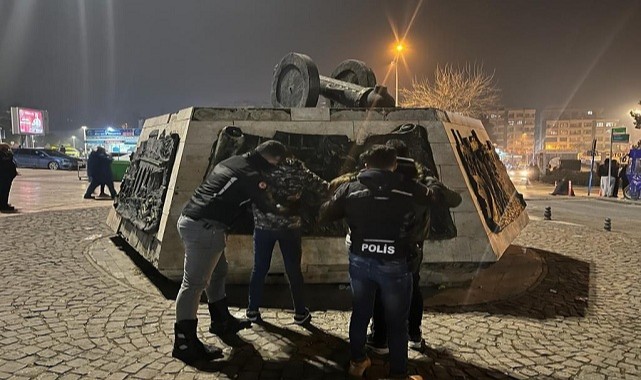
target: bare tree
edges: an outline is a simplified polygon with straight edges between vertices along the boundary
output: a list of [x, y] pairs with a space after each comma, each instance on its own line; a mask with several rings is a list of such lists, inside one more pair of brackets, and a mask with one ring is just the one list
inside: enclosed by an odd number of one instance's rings
[[494, 74], [488, 74], [484, 72], [482, 66], [468, 65], [462, 68], [449, 65], [436, 68], [433, 83], [426, 78], [413, 80], [410, 89], [401, 89], [400, 103], [405, 107], [432, 107], [455, 112], [468, 116], [479, 118], [488, 110], [498, 108], [500, 101], [500, 91], [496, 86], [494, 79]]
[[[630, 113], [631, 116], [634, 120], [634, 124], [636, 129], [641, 129], [641, 110], [637, 109], [633, 110], [631, 110]], [[639, 101], [639, 105], [641, 105], [641, 101]]]

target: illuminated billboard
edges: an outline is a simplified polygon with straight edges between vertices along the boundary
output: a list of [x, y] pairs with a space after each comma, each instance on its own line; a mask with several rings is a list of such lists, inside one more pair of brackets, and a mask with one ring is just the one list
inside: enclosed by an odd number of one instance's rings
[[12, 133], [18, 135], [45, 135], [48, 131], [48, 112], [44, 110], [40, 110], [18, 107], [11, 107], [12, 125]]

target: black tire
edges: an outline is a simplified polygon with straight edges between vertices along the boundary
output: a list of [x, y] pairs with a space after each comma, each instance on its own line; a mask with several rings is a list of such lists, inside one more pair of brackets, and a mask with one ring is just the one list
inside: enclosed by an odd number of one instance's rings
[[624, 197], [628, 199], [637, 200], [639, 199], [641, 194], [630, 184], [631, 185], [626, 186], [623, 191]]
[[50, 170], [58, 170], [59, 168], [59, 164], [57, 162], [53, 161], [51, 162], [49, 162], [48, 167]]

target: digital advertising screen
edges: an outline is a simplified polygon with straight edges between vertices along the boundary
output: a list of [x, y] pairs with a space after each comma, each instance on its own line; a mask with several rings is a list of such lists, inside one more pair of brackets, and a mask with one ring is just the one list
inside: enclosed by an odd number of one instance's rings
[[11, 107], [12, 121], [12, 133], [19, 135], [45, 135], [48, 130], [48, 115], [47, 111], [27, 108], [15, 107]]

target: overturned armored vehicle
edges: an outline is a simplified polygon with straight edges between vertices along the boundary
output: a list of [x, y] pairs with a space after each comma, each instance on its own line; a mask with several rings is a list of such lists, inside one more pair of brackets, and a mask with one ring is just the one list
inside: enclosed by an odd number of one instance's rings
[[[132, 163], [123, 180], [117, 207], [110, 212], [108, 224], [164, 275], [173, 279], [181, 279], [183, 266], [183, 247], [176, 228], [176, 222], [186, 201], [215, 164], [233, 155], [247, 152], [266, 139], [280, 140], [311, 170], [327, 181], [359, 168], [358, 155], [374, 144], [384, 143], [390, 139], [401, 139], [407, 144], [413, 158], [434, 173], [445, 185], [461, 194], [464, 202], [452, 210], [438, 206], [432, 213], [432, 226], [424, 247], [423, 282], [437, 283], [468, 280], [479, 267], [496, 262], [528, 222], [524, 201], [512, 184], [481, 123], [477, 120], [435, 109], [413, 109], [393, 108], [394, 102], [384, 87], [376, 85], [374, 74], [361, 61], [344, 61], [329, 78], [320, 76], [308, 56], [289, 53], [275, 69], [272, 102], [276, 108], [190, 108], [146, 120]], [[348, 281], [344, 226], [340, 224], [322, 225], [317, 223], [317, 203], [309, 201], [303, 210], [304, 228], [302, 270], [307, 283], [339, 283]], [[248, 283], [253, 264], [251, 210], [231, 229], [225, 253], [229, 264], [228, 283]], [[279, 254], [274, 254], [270, 273], [272, 279], [284, 278], [284, 268]], [[320, 96], [325, 97], [332, 107], [314, 107]]]

